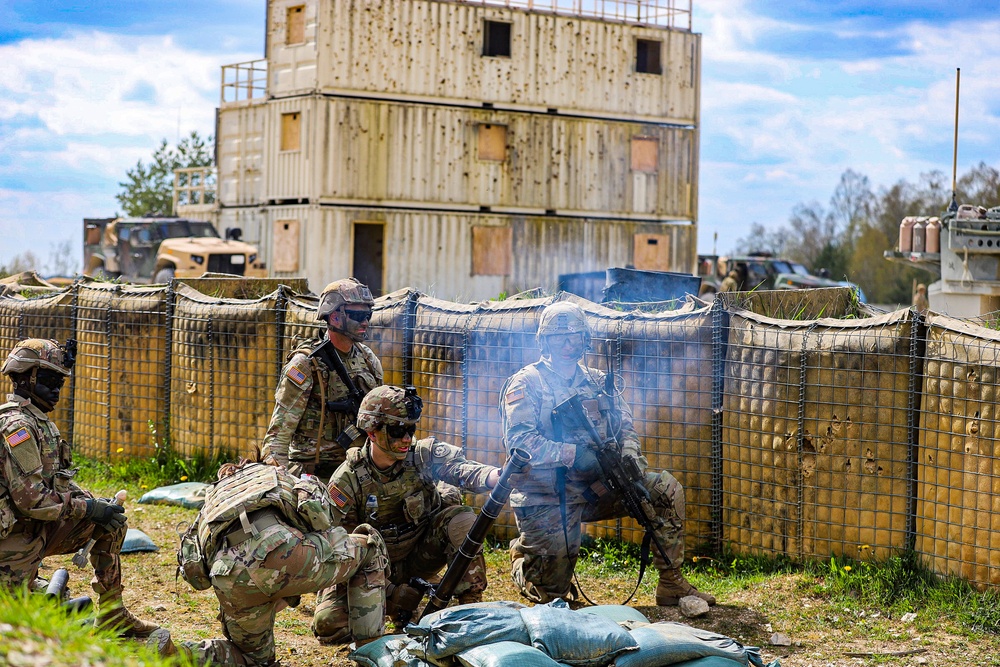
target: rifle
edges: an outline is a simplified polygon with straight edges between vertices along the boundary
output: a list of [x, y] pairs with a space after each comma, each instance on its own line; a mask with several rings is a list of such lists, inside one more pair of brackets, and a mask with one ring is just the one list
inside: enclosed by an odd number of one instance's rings
[[[567, 426], [576, 424], [586, 429], [591, 441], [587, 446], [595, 453], [600, 469], [600, 480], [609, 491], [617, 494], [629, 515], [639, 523], [645, 531], [642, 547], [643, 554], [647, 553], [651, 542], [662, 557], [669, 563], [670, 559], [664, 546], [655, 533], [659, 523], [647, 490], [643, 484], [644, 474], [633, 458], [622, 456], [621, 445], [614, 439], [603, 441], [583, 405], [579, 395], [575, 395], [553, 408], [553, 420]], [[643, 570], [646, 558], [642, 557]]]
[[[325, 338], [322, 343], [309, 354], [310, 358], [317, 358], [329, 369], [335, 372], [348, 389], [348, 396], [342, 399], [325, 402], [325, 409], [330, 412], [348, 415], [356, 421], [361, 402], [365, 395], [357, 386], [350, 376], [338, 352], [329, 338]], [[337, 436], [336, 441], [343, 449], [347, 449], [362, 434], [353, 423], [349, 423], [347, 427]], [[319, 450], [317, 444], [317, 457]]]
[[429, 614], [445, 608], [453, 596], [456, 588], [481, 549], [487, 533], [506, 504], [512, 491], [509, 481], [510, 475], [522, 472], [532, 459], [530, 453], [521, 449], [513, 448], [501, 471], [496, 485], [491, 491], [479, 514], [441, 580], [436, 586], [418, 578], [411, 579], [409, 586], [419, 593], [405, 596], [401, 601], [397, 613], [397, 619], [402, 626], [408, 623], [425, 594], [430, 593], [430, 597], [418, 620]]

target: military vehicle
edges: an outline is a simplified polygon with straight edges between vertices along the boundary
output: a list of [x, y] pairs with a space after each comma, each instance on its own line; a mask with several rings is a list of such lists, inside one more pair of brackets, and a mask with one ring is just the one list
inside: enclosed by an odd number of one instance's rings
[[822, 287], [852, 286], [860, 292], [856, 285], [845, 281], [838, 281], [814, 275], [802, 264], [790, 260], [774, 258], [770, 253], [752, 253], [745, 255], [724, 256], [708, 255], [698, 255], [698, 272], [702, 279], [701, 297], [714, 297], [725, 277], [732, 271], [737, 271], [739, 285], [737, 291], [796, 289], [804, 289]]
[[207, 272], [230, 274], [251, 277], [267, 277], [266, 265], [259, 259], [258, 248], [240, 240], [241, 230], [237, 228], [227, 230], [226, 239], [221, 238], [213, 225], [208, 222], [181, 218], [147, 217], [143, 218], [114, 218], [84, 219], [84, 275], [119, 278], [135, 283], [164, 283], [173, 278], [198, 277]]

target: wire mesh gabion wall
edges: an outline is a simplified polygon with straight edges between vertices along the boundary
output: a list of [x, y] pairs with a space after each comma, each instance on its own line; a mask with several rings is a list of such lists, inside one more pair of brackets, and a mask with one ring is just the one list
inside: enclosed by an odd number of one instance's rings
[[[1000, 333], [979, 324], [906, 310], [882, 314], [857, 303], [848, 290], [720, 295], [710, 307], [695, 301], [670, 312], [619, 311], [566, 294], [474, 304], [451, 303], [404, 289], [376, 300], [369, 343], [382, 360], [387, 384], [415, 384], [426, 405], [417, 436], [432, 436], [462, 447], [470, 459], [501, 465], [505, 455], [498, 408], [501, 387], [511, 374], [539, 358], [535, 333], [542, 308], [558, 299], [575, 299], [587, 313], [595, 335], [585, 364], [616, 375], [615, 389], [629, 404], [651, 468], [669, 470], [685, 485], [687, 546], [786, 556], [798, 560], [833, 556], [881, 557], [898, 550], [913, 549], [937, 572], [960, 575], [979, 585], [1000, 585], [1000, 479], [995, 444]], [[166, 443], [183, 456], [243, 453], [262, 438], [272, 411], [274, 388], [287, 355], [299, 342], [323, 334], [315, 317], [316, 297], [282, 285], [268, 294], [240, 290], [241, 299], [206, 294], [184, 284], [142, 287], [80, 281], [63, 290], [39, 293], [0, 285], [0, 354], [25, 336], [79, 340], [78, 362], [53, 419], [80, 453], [106, 460], [150, 455]], [[590, 526], [589, 533], [639, 541], [641, 531], [628, 519]], [[505, 512], [495, 526], [498, 537], [513, 536], [513, 517]]]

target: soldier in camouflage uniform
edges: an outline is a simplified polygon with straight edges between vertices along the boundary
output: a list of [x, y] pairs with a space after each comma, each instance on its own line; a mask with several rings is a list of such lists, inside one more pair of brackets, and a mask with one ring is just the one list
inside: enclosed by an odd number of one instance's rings
[[[364, 442], [363, 435], [355, 430], [357, 404], [366, 392], [383, 383], [382, 365], [372, 350], [361, 342], [366, 338], [374, 301], [368, 288], [352, 277], [330, 283], [321, 294], [317, 311], [318, 319], [326, 323], [327, 331], [321, 339], [308, 341], [293, 351], [289, 356], [275, 392], [275, 404], [270, 423], [263, 440], [264, 452], [292, 471], [314, 474], [325, 480], [344, 459], [346, 447], [337, 441], [358, 447]], [[338, 354], [349, 376], [359, 391], [357, 399], [352, 402], [347, 386], [338, 373], [325, 362], [320, 352]], [[319, 350], [320, 346], [331, 344], [334, 349]]]
[[[628, 516], [623, 504], [599, 482], [599, 465], [592, 450], [586, 445], [592, 441], [585, 431], [564, 428], [552, 420], [553, 409], [565, 400], [578, 394], [602, 438], [614, 438], [622, 447], [623, 455], [634, 458], [643, 472], [647, 468], [629, 408], [619, 396], [605, 393], [605, 373], [583, 365], [582, 357], [590, 345], [591, 332], [582, 309], [574, 303], [562, 302], [545, 307], [541, 315], [537, 336], [542, 355], [541, 360], [516, 372], [502, 388], [500, 406], [507, 449], [522, 448], [532, 455], [532, 465], [527, 473], [512, 475], [511, 503], [520, 535], [511, 542], [512, 576], [524, 596], [533, 601], [543, 602], [573, 596], [572, 579], [581, 541], [581, 523]], [[684, 497], [683, 488], [669, 472], [645, 472], [645, 485], [660, 523], [656, 533], [670, 556], [668, 563], [656, 552], [653, 559], [660, 576], [655, 598], [658, 605], [676, 605], [680, 597], [695, 595], [714, 605], [715, 597], [698, 591], [682, 576]]]
[[[298, 596], [340, 583], [345, 584], [350, 630], [359, 646], [380, 637], [384, 633], [385, 575], [388, 562], [384, 543], [378, 533], [366, 524], [358, 524], [352, 534], [334, 524], [333, 504], [324, 484], [310, 474], [298, 479], [268, 458], [266, 463], [248, 460], [222, 466], [217, 484], [211, 488], [197, 520], [198, 538], [213, 588], [220, 603], [220, 615], [226, 638], [182, 643], [182, 650], [201, 664], [262, 666], [275, 664], [274, 626], [276, 613], [287, 606], [298, 604]], [[163, 653], [173, 653], [172, 643]]]
[[45, 556], [75, 553], [93, 538], [97, 540], [88, 555], [94, 568], [93, 588], [98, 595], [98, 624], [116, 629], [126, 636], [146, 637], [159, 626], [134, 617], [123, 605], [120, 554], [126, 531], [124, 508], [109, 499], [96, 498], [75, 483], [71, 449], [47, 415], [58, 402], [61, 388], [74, 363], [75, 340], [63, 348], [54, 340], [28, 339], [17, 343], [0, 368], [14, 383], [14, 391], [0, 407], [0, 543], [0, 586], [15, 587], [34, 581], [40, 563]]
[[[452, 559], [475, 521], [476, 515], [471, 507], [443, 503], [435, 480], [443, 480], [472, 493], [487, 493], [497, 484], [499, 468], [466, 460], [459, 448], [428, 437], [414, 442], [413, 437], [423, 404], [412, 387], [382, 386], [369, 392], [361, 404], [357, 426], [369, 436], [363, 447], [352, 449], [330, 480], [329, 489], [338, 522], [348, 528], [366, 521], [376, 528], [385, 540], [391, 567], [387, 590], [389, 614], [393, 616], [398, 604], [418, 592], [406, 584], [412, 577], [431, 578]], [[348, 637], [343, 586], [320, 593], [312, 628], [323, 643], [341, 643]], [[484, 558], [479, 554], [456, 589], [459, 604], [479, 602], [487, 585]]]

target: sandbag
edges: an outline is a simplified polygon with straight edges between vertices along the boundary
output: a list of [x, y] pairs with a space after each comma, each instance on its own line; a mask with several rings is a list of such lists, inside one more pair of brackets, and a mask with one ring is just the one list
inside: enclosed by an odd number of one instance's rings
[[531, 643], [520, 614], [522, 610], [505, 606], [464, 605], [452, 608], [447, 608], [424, 618], [418, 623], [409, 623], [404, 630], [412, 640], [407, 647], [409, 652], [426, 661], [441, 664], [453, 655], [467, 648], [505, 641], [527, 644]]
[[521, 643], [505, 641], [466, 649], [456, 654], [457, 660], [465, 667], [560, 667], [558, 663], [539, 649]]
[[540, 605], [520, 611], [521, 618], [530, 638], [531, 645], [541, 650], [554, 660], [578, 667], [599, 667], [607, 664], [623, 653], [638, 650], [639, 644], [631, 634], [615, 622], [597, 615], [585, 615], [569, 609], [564, 601], [557, 600], [547, 605]]
[[595, 615], [618, 623], [629, 622], [649, 623], [649, 619], [636, 609], [632, 607], [624, 605], [595, 605], [597, 606], [585, 607], [576, 610], [580, 613]]
[[141, 552], [158, 552], [158, 548], [149, 536], [139, 529], [129, 528], [128, 527], [121, 550], [122, 554]]
[[177, 484], [155, 488], [142, 495], [138, 501], [141, 504], [154, 504], [173, 505], [193, 509], [201, 509], [204, 504], [206, 494], [210, 485], [198, 482], [185, 482]]
[[716, 633], [673, 622], [659, 622], [632, 630], [631, 634], [638, 644], [639, 650], [619, 656], [615, 661], [615, 667], [659, 667], [707, 657], [716, 657], [728, 661], [728, 667], [747, 666], [749, 662], [748, 651], [737, 640]]
[[397, 634], [393, 635], [386, 635], [355, 650], [348, 654], [347, 658], [367, 667], [431, 667], [428, 663], [409, 653], [405, 648], [409, 641], [406, 635]]

